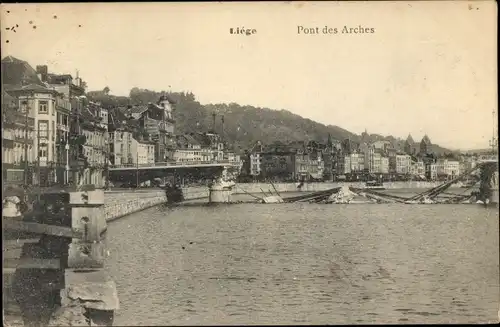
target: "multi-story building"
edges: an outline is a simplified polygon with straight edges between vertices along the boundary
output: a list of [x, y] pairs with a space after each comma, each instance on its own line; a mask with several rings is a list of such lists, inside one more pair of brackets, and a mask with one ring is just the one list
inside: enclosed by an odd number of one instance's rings
[[32, 146], [28, 151], [36, 164], [33, 183], [44, 185], [59, 182], [67, 182], [66, 174], [59, 174], [59, 170], [64, 172], [68, 161], [66, 156], [67, 150], [65, 146], [61, 148], [60, 143], [67, 140], [70, 122], [68, 118], [71, 106], [65, 99], [64, 90], [60, 90], [53, 86], [47, 72], [47, 66], [36, 67], [39, 71], [34, 70], [27, 62], [9, 56], [2, 61], [2, 76], [3, 88], [19, 99], [19, 106], [21, 110], [30, 112], [30, 116], [34, 119], [35, 127], [34, 133], [29, 137], [33, 142]]
[[430, 163], [425, 165], [425, 174], [427, 179], [432, 181], [437, 180], [438, 177], [437, 172], [438, 171], [436, 163]]
[[[104, 187], [106, 177], [104, 173], [107, 165], [109, 148], [108, 141], [107, 124], [103, 124], [101, 117], [101, 110], [105, 110], [95, 103], [88, 103], [82, 113], [82, 120], [80, 123], [82, 133], [85, 137], [85, 143], [83, 146], [83, 151], [89, 170], [82, 176], [84, 184], [91, 184], [97, 187]], [[83, 182], [78, 179], [78, 183]]]
[[261, 155], [260, 155], [263, 151], [263, 147], [260, 141], [258, 141], [250, 150], [248, 153], [248, 159], [247, 159], [249, 162], [248, 166], [249, 172], [248, 170], [249, 175], [256, 177], [257, 176], [261, 175]]
[[349, 139], [346, 139], [341, 142], [341, 149], [344, 156], [355, 152], [360, 150], [360, 144], [353, 141]]
[[250, 170], [249, 174], [253, 176], [259, 176], [261, 173], [261, 160], [260, 153], [258, 152], [254, 153], [251, 153], [249, 154], [250, 166], [249, 168]]
[[108, 114], [108, 127], [109, 149], [109, 155], [108, 157], [111, 165], [125, 165], [132, 164], [133, 162], [131, 147], [133, 130], [127, 123], [127, 117], [117, 108], [112, 108]]
[[324, 163], [321, 152], [313, 150], [314, 151], [309, 152], [309, 177], [315, 180], [323, 180], [324, 168]]
[[261, 162], [261, 167], [262, 177], [265, 179], [269, 179], [283, 181], [292, 181], [298, 179], [295, 175], [295, 151], [293, 151], [287, 146], [277, 141], [276, 143], [266, 146], [260, 154]]
[[[58, 176], [62, 176], [63, 166], [65, 173], [65, 182], [74, 184], [83, 183], [94, 183], [91, 181], [100, 181], [96, 186], [101, 186], [103, 180], [102, 167], [106, 161], [103, 155], [106, 151], [98, 140], [107, 138], [104, 131], [107, 127], [104, 121], [99, 121], [99, 110], [88, 109], [91, 105], [85, 96], [86, 84], [77, 74], [75, 79], [71, 74], [59, 74], [49, 73], [48, 66], [41, 65], [36, 67], [38, 76], [46, 85], [60, 94], [62, 98], [56, 105], [57, 111], [59, 115], [57, 132], [59, 136], [56, 149], [59, 165]], [[82, 175], [85, 166], [91, 170]], [[85, 153], [92, 157], [85, 157]], [[82, 135], [86, 136], [82, 140]], [[97, 135], [93, 135], [94, 131]]]
[[341, 164], [339, 168], [340, 168], [343, 174], [350, 174], [351, 172], [351, 158], [349, 155], [345, 155], [347, 156], [344, 156], [344, 159]]
[[456, 177], [460, 175], [460, 165], [459, 161], [454, 160], [442, 159], [438, 159], [436, 163], [437, 168], [437, 174], [438, 178], [442, 177], [449, 178], [447, 179]]
[[156, 103], [148, 103], [148, 110], [140, 117], [141, 126], [145, 131], [145, 132], [153, 137], [153, 141], [156, 143], [155, 150], [155, 162], [165, 162], [172, 159], [175, 149], [176, 144], [174, 135], [175, 131], [175, 119], [173, 113], [174, 109], [173, 105], [174, 103], [167, 95], [162, 95]]
[[261, 164], [262, 174], [265, 179], [269, 179], [283, 181], [291, 181], [295, 180], [295, 166], [294, 153], [290, 152], [265, 152], [261, 154]]
[[10, 89], [9, 93], [19, 99], [21, 111], [27, 110], [32, 111], [31, 115], [34, 119], [35, 127], [35, 132], [32, 139], [34, 140], [32, 148], [35, 155], [36, 168], [34, 176], [34, 183], [38, 185], [47, 185], [57, 182], [56, 168], [58, 162], [57, 158], [56, 145], [59, 141], [56, 139], [57, 125], [57, 112], [56, 105], [57, 93], [56, 91], [37, 84], [32, 84]]
[[398, 174], [410, 174], [411, 172], [411, 166], [412, 160], [410, 155], [403, 154], [399, 154], [395, 156], [395, 159], [396, 167], [395, 172]]
[[70, 147], [69, 143], [70, 131], [71, 102], [67, 99], [63, 97], [58, 97], [56, 100], [56, 144], [57, 180], [62, 181], [66, 184], [69, 182], [70, 166], [69, 167], [70, 158], [69, 153]]
[[156, 143], [148, 140], [140, 139], [136, 139], [132, 137], [131, 142], [132, 163], [135, 165], [151, 165], [155, 163], [155, 149]]
[[132, 134], [124, 128], [119, 128], [109, 133], [109, 152], [110, 154], [109, 159], [111, 165], [125, 165], [133, 163], [132, 148], [131, 146], [132, 142]]
[[353, 173], [360, 173], [364, 171], [365, 167], [365, 157], [363, 153], [354, 152], [349, 155], [350, 159], [350, 172]]
[[34, 159], [33, 146], [33, 138], [35, 126], [34, 111], [30, 110], [26, 107], [21, 107], [18, 99], [3, 91], [2, 94], [2, 175], [4, 183], [22, 183], [26, 182], [31, 183], [32, 169]]
[[174, 153], [174, 160], [177, 162], [200, 162], [204, 159], [202, 155], [202, 150], [200, 142], [196, 138], [189, 134], [181, 135], [176, 137], [177, 141], [177, 148]]
[[384, 156], [382, 156], [380, 162], [380, 173], [384, 174], [388, 174], [390, 170], [389, 163], [389, 158]]
[[412, 161], [411, 164], [410, 174], [421, 177], [425, 179], [426, 171], [424, 162], [420, 160], [416, 161]]
[[382, 154], [380, 149], [377, 149], [373, 146], [369, 146], [369, 147], [365, 149], [364, 158], [364, 168], [368, 169], [369, 173], [381, 173], [381, 164]]

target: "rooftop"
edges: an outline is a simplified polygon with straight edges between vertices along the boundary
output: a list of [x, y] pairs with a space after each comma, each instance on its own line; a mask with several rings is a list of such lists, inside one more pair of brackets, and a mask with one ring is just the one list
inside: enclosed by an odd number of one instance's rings
[[36, 71], [25, 61], [16, 58], [12, 56], [8, 56], [3, 59], [1, 63], [2, 77], [2, 84], [7, 85], [19, 86], [31, 84], [34, 84], [42, 86], [44, 85], [37, 75]]

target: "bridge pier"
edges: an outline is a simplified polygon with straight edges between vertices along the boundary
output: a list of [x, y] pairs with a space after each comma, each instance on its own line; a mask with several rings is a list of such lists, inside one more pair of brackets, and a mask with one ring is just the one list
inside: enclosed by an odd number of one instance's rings
[[486, 204], [494, 205], [499, 206], [499, 173], [498, 169], [497, 162], [491, 162], [485, 164], [481, 167], [480, 176], [481, 181], [480, 184], [480, 197], [482, 201]]
[[221, 171], [217, 172], [217, 176], [209, 186], [209, 203], [231, 203], [231, 194], [232, 196], [234, 186], [236, 185], [227, 167], [223, 167]]
[[492, 175], [491, 182], [492, 192], [490, 198], [490, 203], [494, 204], [498, 206], [499, 204], [499, 172], [497, 169]]
[[[7, 269], [13, 270], [12, 283], [8, 288], [20, 311], [25, 326], [67, 326], [84, 325], [91, 326], [102, 325], [111, 326], [114, 312], [118, 307], [118, 299], [114, 282], [109, 279], [103, 267], [106, 254], [105, 241], [106, 222], [104, 211], [104, 194], [103, 190], [90, 190], [72, 192], [59, 190], [42, 194], [39, 203], [35, 203], [37, 211], [26, 212], [21, 216], [3, 214], [3, 230], [9, 234], [11, 239], [9, 253], [4, 252], [9, 258], [4, 264], [4, 276]], [[28, 235], [29, 243], [19, 242]]]

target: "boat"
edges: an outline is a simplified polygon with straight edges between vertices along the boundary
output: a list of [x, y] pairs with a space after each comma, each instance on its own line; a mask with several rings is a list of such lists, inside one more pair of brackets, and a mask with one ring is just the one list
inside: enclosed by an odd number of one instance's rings
[[365, 189], [380, 190], [385, 190], [385, 188], [382, 182], [373, 181], [369, 181], [365, 183]]

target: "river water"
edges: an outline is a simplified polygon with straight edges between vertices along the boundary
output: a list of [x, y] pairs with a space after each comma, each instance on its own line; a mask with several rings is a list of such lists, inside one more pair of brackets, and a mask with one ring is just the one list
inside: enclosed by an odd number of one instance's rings
[[115, 325], [176, 325], [279, 324], [441, 323], [479, 323], [498, 322], [499, 300], [499, 209], [484, 208], [478, 205], [434, 205], [366, 204], [334, 205], [300, 203], [271, 205], [247, 204], [208, 206], [155, 207], [110, 223], [107, 236], [110, 249], [107, 268], [117, 284], [121, 307], [115, 317]]

